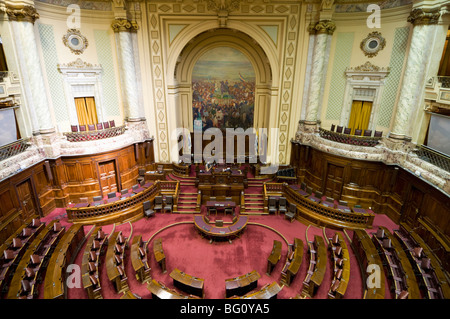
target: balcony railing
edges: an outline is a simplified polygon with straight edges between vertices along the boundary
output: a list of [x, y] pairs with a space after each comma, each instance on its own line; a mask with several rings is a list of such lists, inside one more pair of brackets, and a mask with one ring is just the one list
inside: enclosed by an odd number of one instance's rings
[[125, 133], [126, 127], [125, 125], [121, 125], [123, 126], [114, 127], [101, 130], [90, 131], [74, 132], [64, 132], [63, 135], [66, 136], [69, 142], [79, 142], [95, 140], [103, 139], [121, 135]]
[[6, 145], [0, 147], [0, 161], [4, 160], [8, 158], [23, 152], [29, 147], [31, 146], [30, 139], [28, 138], [24, 138], [26, 139], [21, 139]]
[[340, 133], [335, 132], [323, 129], [324, 128], [319, 128], [319, 133], [321, 137], [330, 140], [337, 142], [351, 145], [362, 146], [373, 147], [377, 145], [381, 139], [381, 137], [364, 136], [360, 136]]
[[449, 156], [442, 153], [436, 151], [426, 146], [422, 145], [417, 145], [417, 147], [414, 151], [420, 159], [421, 159], [441, 168], [449, 172], [450, 172], [450, 158]]
[[450, 76], [438, 76], [437, 78], [439, 83], [441, 83], [441, 87], [444, 88], [450, 88]]

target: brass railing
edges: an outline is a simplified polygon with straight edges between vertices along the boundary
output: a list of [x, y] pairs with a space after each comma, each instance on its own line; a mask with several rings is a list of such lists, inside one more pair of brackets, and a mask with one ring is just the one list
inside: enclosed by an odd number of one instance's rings
[[319, 133], [321, 137], [330, 140], [337, 142], [351, 145], [364, 146], [372, 147], [377, 145], [381, 139], [381, 137], [364, 136], [360, 136], [340, 133], [327, 130], [323, 129], [324, 128], [319, 128]]
[[8, 158], [23, 152], [29, 147], [31, 146], [31, 140], [28, 138], [24, 138], [26, 139], [21, 139], [6, 145], [0, 147], [0, 161], [4, 160]]
[[63, 135], [66, 136], [69, 142], [81, 142], [86, 141], [103, 139], [112, 137], [124, 134], [127, 126], [123, 125], [122, 126], [114, 127], [101, 130], [88, 131], [76, 132], [64, 132]]
[[449, 172], [450, 172], [450, 157], [447, 155], [436, 151], [424, 145], [417, 145], [416, 149], [414, 151], [420, 159], [421, 159], [441, 168]]

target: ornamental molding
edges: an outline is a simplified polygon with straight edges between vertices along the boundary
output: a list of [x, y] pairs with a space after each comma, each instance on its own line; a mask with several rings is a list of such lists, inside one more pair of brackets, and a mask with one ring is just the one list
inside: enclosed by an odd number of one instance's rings
[[5, 12], [8, 16], [10, 20], [15, 21], [25, 21], [34, 23], [36, 19], [37, 20], [40, 17], [35, 7], [27, 5], [23, 6], [7, 6], [5, 10], [4, 9]]
[[139, 28], [139, 27], [136, 21], [130, 21], [126, 19], [122, 18], [116, 18], [111, 25], [112, 29], [116, 32], [136, 32]]
[[352, 73], [359, 72], [357, 73], [366, 72], [385, 72], [389, 73], [390, 72], [390, 68], [388, 67], [381, 67], [374, 65], [369, 61], [368, 61], [362, 65], [355, 67], [349, 67], [346, 69], [346, 73]]
[[414, 25], [428, 25], [437, 24], [441, 14], [440, 15], [439, 9], [427, 10], [419, 8], [415, 8], [410, 14], [406, 20]]
[[79, 58], [78, 59], [72, 62], [67, 63], [63, 64], [57, 64], [57, 68], [61, 73], [78, 72], [76, 73], [83, 72], [91, 72], [100, 73], [102, 69], [101, 65], [96, 65], [86, 62], [85, 62]]
[[81, 34], [80, 30], [76, 29], [68, 29], [66, 34], [62, 37], [63, 44], [71, 50], [71, 52], [77, 55], [82, 54], [87, 47], [88, 47], [89, 43], [86, 37]]
[[369, 33], [368, 36], [361, 41], [360, 46], [361, 49], [365, 55], [366, 56], [370, 58], [375, 56], [377, 55], [379, 51], [383, 50], [386, 44], [386, 40], [385, 39], [381, 34], [380, 32], [376, 31]]
[[308, 28], [309, 33], [322, 34], [326, 34], [331, 35], [335, 32], [336, 26], [334, 22], [330, 20], [322, 20], [315, 23], [311, 23]]
[[228, 12], [228, 13], [236, 10], [239, 9], [240, 4], [241, 0], [207, 0], [207, 9], [211, 11], [215, 11], [217, 12], [224, 11]]

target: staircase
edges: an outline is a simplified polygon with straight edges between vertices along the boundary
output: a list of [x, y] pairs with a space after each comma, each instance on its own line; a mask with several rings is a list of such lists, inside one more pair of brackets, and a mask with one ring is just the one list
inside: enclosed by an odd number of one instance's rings
[[197, 200], [197, 193], [184, 193], [182, 188], [179, 196], [178, 199], [178, 208], [177, 212], [180, 213], [194, 213], [196, 212]]
[[258, 215], [267, 214], [267, 212], [264, 212], [264, 183], [273, 180], [268, 178], [261, 179], [255, 178], [248, 178], [248, 187], [244, 193], [244, 206], [245, 208], [243, 214], [251, 214]]
[[196, 213], [197, 200], [198, 190], [195, 186], [195, 177], [185, 177], [177, 176], [171, 173], [166, 176], [168, 180], [176, 181], [180, 181], [180, 193], [178, 199], [177, 213]]
[[251, 214], [256, 215], [267, 214], [265, 213], [264, 212], [264, 197], [262, 191], [261, 192], [255, 193], [244, 193], [244, 201], [245, 211], [241, 213], [244, 214], [250, 215]]

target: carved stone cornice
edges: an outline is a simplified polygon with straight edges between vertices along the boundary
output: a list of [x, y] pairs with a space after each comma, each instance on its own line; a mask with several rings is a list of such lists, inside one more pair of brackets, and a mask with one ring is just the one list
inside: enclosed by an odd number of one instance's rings
[[136, 21], [130, 21], [126, 19], [120, 19], [120, 18], [114, 20], [111, 26], [113, 28], [114, 32], [136, 32], [139, 28], [139, 27]]
[[355, 67], [350, 67], [345, 71], [352, 72], [389, 72], [391, 68], [387, 67], [385, 68], [374, 65], [370, 62], [368, 61], [362, 65]]
[[310, 33], [321, 34], [325, 33], [326, 34], [331, 35], [335, 32], [336, 26], [334, 22], [330, 20], [321, 20], [316, 23], [312, 23], [308, 26], [308, 30]]
[[440, 17], [440, 14], [439, 9], [431, 10], [426, 10], [419, 8], [415, 8], [410, 14], [406, 20], [414, 25], [428, 25], [437, 24]]
[[39, 19], [39, 15], [36, 10], [37, 9], [32, 6], [27, 5], [19, 6], [12, 6], [10, 5], [6, 7], [5, 12], [8, 16], [9, 20], [16, 21], [25, 21], [34, 23], [36, 19]]
[[239, 7], [241, 0], [207, 0], [207, 9], [213, 11], [219, 12], [222, 11], [231, 12], [237, 10]]

